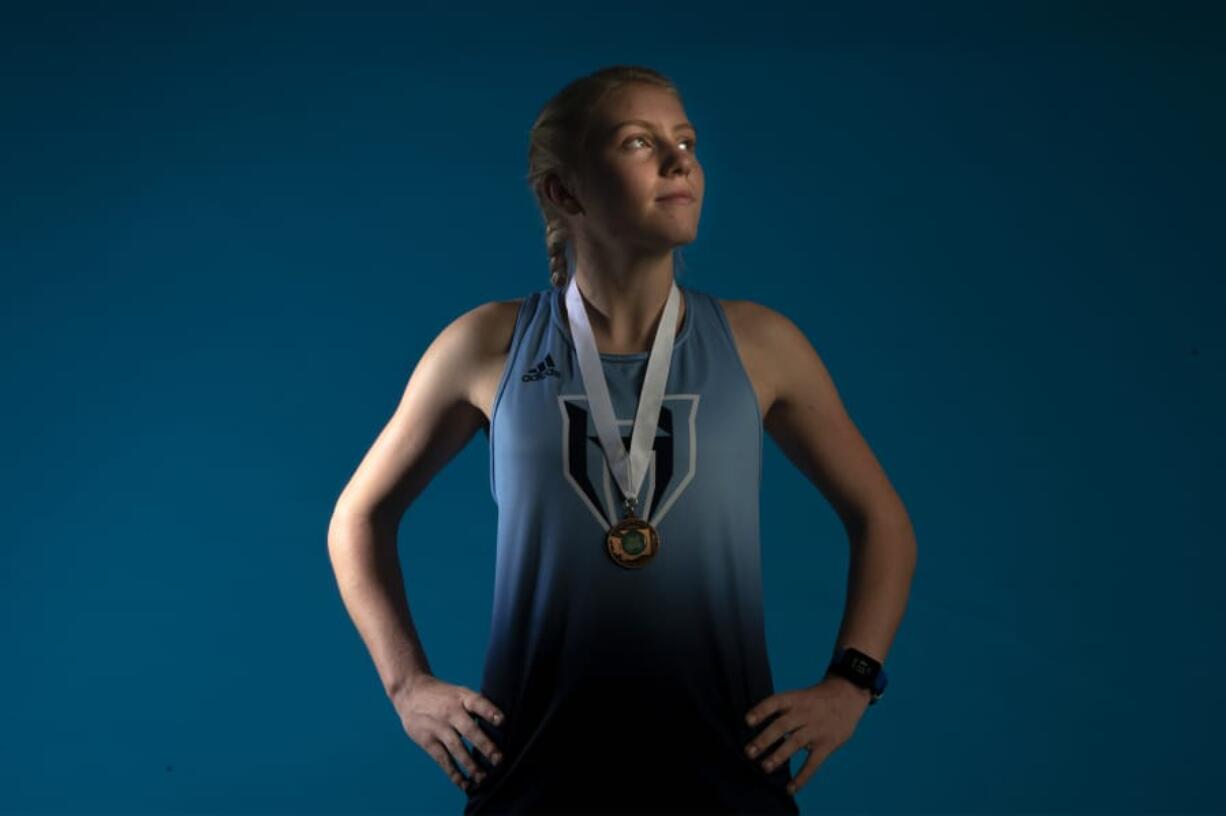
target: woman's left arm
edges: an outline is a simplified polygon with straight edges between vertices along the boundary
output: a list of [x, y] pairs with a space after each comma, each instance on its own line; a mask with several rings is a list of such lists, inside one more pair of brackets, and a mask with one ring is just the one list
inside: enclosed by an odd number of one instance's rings
[[[829, 373], [807, 337], [789, 318], [770, 308], [754, 303], [743, 325], [753, 325], [751, 344], [757, 353], [770, 390], [763, 426], [791, 461], [829, 501], [847, 529], [851, 553], [844, 615], [835, 640], [835, 647], [854, 647], [883, 663], [904, 613], [917, 558], [916, 540], [908, 513], [873, 452], [847, 413]], [[751, 742], [751, 757], [781, 736], [789, 735], [783, 745], [764, 761], [764, 768], [773, 768], [799, 747], [810, 747], [809, 761], [795, 779], [792, 793], [804, 784], [825, 757], [849, 738], [871, 695], [838, 675], [830, 675], [810, 688], [777, 694], [757, 703], [746, 715], [751, 725], [781, 711], [783, 715]]]
[[828, 370], [803, 332], [785, 315], [761, 305], [758, 334], [770, 360], [776, 361], [770, 368], [771, 398], [763, 426], [788, 458], [829, 501], [848, 532], [850, 551], [849, 580], [844, 616], [834, 645], [855, 647], [883, 663], [904, 613], [917, 555], [916, 538], [906, 509], [874, 454], [847, 412]]

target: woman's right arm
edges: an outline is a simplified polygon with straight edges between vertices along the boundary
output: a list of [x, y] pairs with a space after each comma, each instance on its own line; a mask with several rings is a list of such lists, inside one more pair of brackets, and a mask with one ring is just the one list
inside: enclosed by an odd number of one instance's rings
[[409, 612], [397, 548], [396, 532], [404, 512], [443, 466], [461, 450], [482, 425], [485, 417], [470, 399], [471, 387], [482, 364], [483, 347], [490, 345], [482, 334], [483, 317], [488, 321], [491, 304], [484, 304], [451, 321], [428, 346], [411, 375], [396, 410], [365, 455], [336, 502], [327, 533], [328, 551], [344, 603], [373, 659], [385, 690], [391, 695], [430, 669]]
[[[507, 316], [513, 305], [495, 301], [476, 307], [448, 324], [426, 349], [412, 373], [396, 411], [367, 452], [337, 500], [327, 533], [328, 551], [344, 604], [372, 657], [384, 688], [403, 715], [402, 703], [414, 686], [434, 677], [409, 612], [397, 547], [397, 530], [403, 514], [428, 483], [468, 442], [485, 423], [485, 415], [475, 398], [510, 341]], [[496, 723], [501, 715], [491, 702], [472, 691], [465, 700], [466, 707]], [[496, 749], [481, 731], [461, 731], [483, 751]], [[440, 738], [455, 756], [458, 739]]]

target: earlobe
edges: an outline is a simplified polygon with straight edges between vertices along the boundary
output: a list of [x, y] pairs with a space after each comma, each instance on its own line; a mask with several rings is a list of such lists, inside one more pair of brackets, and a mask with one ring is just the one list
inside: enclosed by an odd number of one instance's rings
[[574, 215], [583, 214], [584, 210], [578, 199], [570, 191], [563, 188], [564, 204], [567, 212]]

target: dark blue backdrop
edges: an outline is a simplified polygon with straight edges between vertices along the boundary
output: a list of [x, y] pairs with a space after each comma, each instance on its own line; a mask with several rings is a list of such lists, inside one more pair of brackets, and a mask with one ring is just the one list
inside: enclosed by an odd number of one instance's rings
[[[0, 811], [160, 813], [459, 812], [465, 797], [403, 732], [338, 596], [324, 542], [334, 499], [391, 413], [427, 342], [462, 310], [549, 285], [541, 222], [524, 179], [527, 132], [540, 105], [568, 80], [609, 63], [646, 63], [675, 78], [699, 132], [708, 185], [699, 239], [685, 250], [685, 282], [727, 298], [751, 298], [787, 313], [808, 335], [911, 512], [921, 551], [909, 608], [889, 656], [892, 690], [798, 796], [803, 812], [1222, 812], [1222, 640], [1224, 341], [1225, 27], [1221, 4], [1024, 2], [717, 9], [656, 3], [424, 10], [375, 5], [57, 4], [6, 11], [0, 25], [0, 269], [3, 273], [3, 497]], [[490, 613], [496, 508], [488, 492], [487, 440], [480, 433], [406, 514], [399, 538], [412, 610], [437, 675], [478, 689]], [[769, 646], [779, 691], [817, 681], [842, 614], [848, 541], [832, 509], [768, 438], [762, 492]]]

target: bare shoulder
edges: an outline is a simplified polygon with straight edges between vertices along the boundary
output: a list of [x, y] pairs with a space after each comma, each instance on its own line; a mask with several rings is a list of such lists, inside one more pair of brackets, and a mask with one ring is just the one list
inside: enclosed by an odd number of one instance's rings
[[492, 351], [506, 351], [509, 346], [516, 318], [524, 298], [507, 300], [498, 300], [485, 302], [471, 309], [456, 320], [459, 328], [468, 335], [476, 348]]
[[720, 303], [724, 310], [740, 356], [758, 397], [761, 415], [765, 418], [776, 401], [782, 386], [779, 365], [784, 356], [779, 345], [781, 337], [788, 334], [788, 325], [794, 326], [786, 316], [767, 306], [751, 300], [721, 300]]
[[764, 414], [764, 427], [792, 463], [818, 487], [846, 523], [855, 525], [872, 516], [907, 520], [904, 506], [865, 439], [848, 413], [827, 366], [804, 332], [785, 313], [751, 301], [730, 301], [724, 306], [738, 339], [758, 366], [758, 373], [769, 392], [769, 408]]
[[504, 358], [509, 346], [521, 299], [502, 301], [488, 301], [471, 308], [454, 318], [436, 336], [423, 355], [422, 361], [438, 359], [438, 367], [448, 375], [458, 398], [476, 407], [481, 408], [480, 391], [482, 382], [497, 365], [500, 357]]
[[837, 393], [818, 351], [792, 319], [781, 311], [751, 300], [724, 300], [723, 304], [738, 345], [754, 367], [764, 392], [764, 421], [769, 429], [772, 411], [776, 414], [798, 402], [810, 402], [816, 396], [829, 406], [832, 401], [837, 401]]
[[414, 367], [397, 408], [361, 462], [336, 503], [343, 515], [384, 515], [397, 519], [431, 480], [487, 422], [485, 406], [502, 370], [520, 301], [490, 301], [468, 310], [448, 322], [434, 337]]
[[473, 309], [465, 316], [467, 320], [465, 330], [472, 335], [472, 343], [475, 353], [472, 379], [470, 383], [469, 402], [481, 411], [487, 424], [490, 420], [493, 400], [504, 369], [518, 314], [525, 298], [518, 298], [509, 300], [489, 301]]
[[720, 303], [723, 307], [730, 323], [737, 332], [743, 327], [747, 335], [767, 327], [772, 323], [782, 320], [788, 320], [785, 316], [770, 307], [752, 300], [729, 300], [721, 299]]

